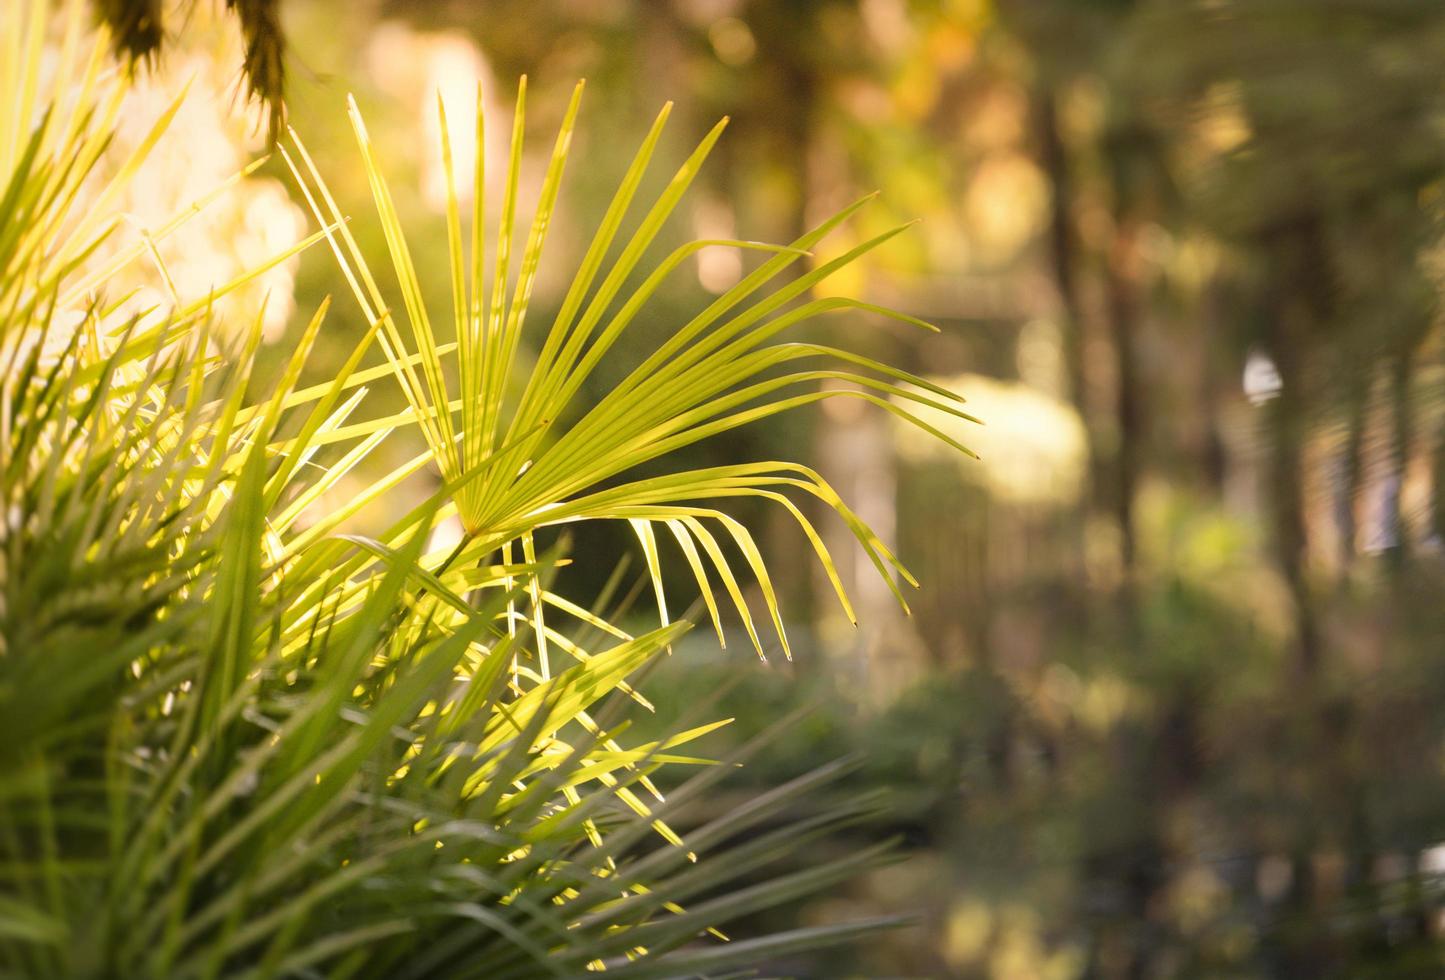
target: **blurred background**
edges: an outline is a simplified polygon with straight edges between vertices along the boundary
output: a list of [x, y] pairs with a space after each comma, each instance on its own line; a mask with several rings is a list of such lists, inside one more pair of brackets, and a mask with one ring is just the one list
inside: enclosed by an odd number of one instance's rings
[[[695, 463], [798, 457], [819, 469], [923, 581], [905, 617], [841, 527], [825, 525], [863, 624], [843, 620], [802, 536], [783, 512], [734, 510], [760, 529], [799, 652], [760, 665], [741, 642], [721, 652], [701, 630], [646, 685], [662, 724], [701, 712], [739, 719], [711, 748], [721, 753], [804, 704], [814, 709], [705, 806], [717, 809], [841, 755], [863, 754], [846, 792], [887, 792], [891, 815], [830, 849], [900, 837], [900, 860], [841, 891], [789, 909], [791, 920], [815, 925], [878, 912], [917, 911], [920, 923], [839, 956], [781, 961], [776, 972], [813, 977], [1425, 977], [1445, 974], [1445, 491], [1445, 382], [1439, 300], [1445, 263], [1445, 3], [1406, 0], [285, 0], [291, 117], [373, 255], [385, 254], [344, 110], [350, 92], [365, 112], [436, 303], [447, 304], [442, 176], [434, 112], [436, 93], [465, 120], [480, 77], [500, 158], [519, 74], [530, 76], [528, 172], [532, 197], [571, 86], [585, 76], [588, 92], [532, 317], [553, 311], [596, 221], [663, 100], [677, 102], [661, 153], [671, 169], [722, 115], [730, 126], [656, 255], [693, 236], [787, 241], [865, 192], [882, 192], [815, 262], [903, 220], [922, 219], [834, 288], [935, 322], [938, 335], [852, 313], [813, 324], [811, 332], [934, 378], [965, 395], [983, 427], [937, 420], [981, 455], [959, 459], [851, 398], [771, 422], [692, 451]], [[179, 183], [152, 194], [195, 196], [260, 147], [254, 126], [226, 114], [239, 85], [235, 44], [218, 21], [166, 56], [165, 74], [198, 78], [202, 104], [174, 152]], [[339, 295], [314, 366], [341, 363], [362, 326], [327, 253], [317, 248], [274, 273], [266, 314], [273, 358], [327, 292]], [[710, 249], [673, 277], [600, 390], [756, 261]], [[307, 226], [275, 161], [240, 194], [220, 251], [276, 250]], [[580, 530], [561, 587], [594, 594], [633, 544], [617, 531]], [[379, 466], [419, 451], [399, 434], [378, 451]], [[429, 491], [382, 503], [377, 522]], [[831, 859], [823, 850], [798, 853], [799, 867]], [[211, 261], [182, 241], [175, 260]], [[671, 589], [694, 595], [685, 563]], [[459, 168], [479, 150], [459, 140]]]

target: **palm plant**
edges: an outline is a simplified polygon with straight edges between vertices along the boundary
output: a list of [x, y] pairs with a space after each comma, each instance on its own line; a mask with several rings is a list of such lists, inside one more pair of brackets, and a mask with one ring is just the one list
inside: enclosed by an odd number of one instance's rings
[[[831, 576], [831, 558], [788, 490], [817, 496], [845, 520], [897, 592], [903, 567], [814, 472], [789, 462], [727, 466], [641, 479], [628, 472], [701, 438], [828, 396], [860, 397], [910, 419], [908, 399], [960, 415], [954, 395], [880, 364], [823, 345], [770, 343], [783, 330], [818, 312], [869, 305], [835, 299], [787, 304], [892, 233], [763, 294], [762, 290], [859, 204], [787, 247], [732, 243], [770, 256], [754, 273], [682, 327], [597, 406], [575, 406], [579, 389], [668, 273], [704, 242], [680, 248], [609, 312], [721, 130], [688, 159], [610, 265], [606, 264], [667, 116], [664, 109], [607, 212], [519, 395], [509, 397], [528, 306], [578, 106], [570, 105], [513, 283], [510, 254], [521, 156], [522, 87], [490, 281], [484, 284], [484, 176], [479, 152], [468, 254], [455, 189], [448, 208], [455, 342], [436, 336], [375, 151], [353, 106], [352, 114], [410, 327], [410, 345], [300, 139], [283, 151], [322, 227], [298, 246], [327, 241], [370, 324], [336, 377], [309, 388], [298, 383], [328, 310], [316, 311], [277, 379], [256, 371], [260, 321], [238, 332], [226, 319], [225, 295], [264, 269], [198, 297], [144, 310], [104, 291], [118, 270], [148, 257], [168, 282], [157, 243], [205, 210], [204, 200], [155, 231], [128, 241], [113, 201], [163, 133], [175, 106], [107, 180], [100, 166], [127, 82], [106, 70], [105, 37], [87, 39], [77, 3], [68, 5], [51, 81], [41, 84], [49, 10], [42, 2], [3, 43], [18, 56], [0, 76], [0, 464], [5, 520], [0, 530], [0, 971], [12, 976], [568, 976], [595, 969], [644, 978], [720, 970], [891, 924], [883, 920], [726, 943], [704, 937], [731, 919], [836, 883], [886, 854], [885, 844], [828, 867], [781, 874], [776, 862], [801, 841], [871, 817], [880, 801], [854, 798], [822, 814], [776, 825], [790, 804], [847, 771], [836, 763], [679, 836], [673, 818], [728, 771], [676, 750], [721, 725], [709, 722], [645, 744], [624, 744], [627, 713], [647, 704], [635, 682], [690, 625], [667, 616], [655, 525], [675, 536], [722, 637], [710, 570], [764, 651], [715, 527], [741, 549], [786, 652], [781, 615], [756, 543], [716, 502], [743, 495], [779, 502], [802, 524]], [[640, 636], [623, 630], [606, 596], [586, 609], [551, 589], [562, 553], [537, 547], [539, 529], [584, 520], [628, 520], [638, 530], [662, 620]], [[428, 448], [309, 526], [308, 511], [395, 430], [416, 426]], [[441, 472], [442, 489], [373, 538], [343, 533], [349, 516], [428, 465]], [[394, 377], [409, 404], [399, 415], [362, 416], [367, 385]], [[665, 801], [649, 778], [661, 765], [704, 767]], [[428, 552], [431, 528], [454, 512], [466, 532], [457, 548]], [[768, 373], [815, 355], [853, 367]], [[842, 376], [856, 384], [848, 393], [799, 387]], [[373, 342], [386, 362], [362, 367]]]

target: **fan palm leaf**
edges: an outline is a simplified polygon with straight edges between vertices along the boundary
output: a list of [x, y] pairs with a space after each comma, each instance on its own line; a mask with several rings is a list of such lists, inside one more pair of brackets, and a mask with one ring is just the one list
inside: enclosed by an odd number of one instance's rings
[[[722, 530], [746, 559], [785, 655], [789, 648], [777, 600], [758, 549], [747, 529], [715, 508], [690, 506], [722, 497], [754, 497], [782, 505], [804, 531], [850, 619], [854, 614], [823, 539], [783, 490], [801, 491], [818, 499], [842, 519], [906, 609], [899, 583], [918, 583], [817, 472], [791, 463], [772, 462], [615, 482], [637, 468], [704, 439], [828, 397], [862, 398], [965, 452], [969, 450], [907, 409], [910, 402], [969, 420], [958, 395], [865, 356], [819, 344], [773, 342], [779, 335], [819, 315], [846, 309], [935, 329], [906, 314], [843, 297], [804, 301], [809, 290], [906, 229], [894, 228], [770, 289], [798, 260], [869, 201], [860, 200], [785, 247], [742, 241], [695, 241], [675, 249], [624, 298], [624, 290], [724, 130], [726, 119], [707, 133], [625, 238], [622, 231], [671, 111], [664, 105], [618, 188], [551, 323], [541, 332], [537, 358], [519, 395], [510, 397], [531, 296], [579, 113], [583, 85], [572, 94], [551, 153], [514, 282], [511, 273], [527, 87], [519, 85], [493, 261], [485, 262], [486, 154], [479, 151], [473, 181], [470, 253], [464, 246], [446, 109], [437, 103], [447, 182], [447, 225], [458, 397], [450, 390], [437, 331], [372, 139], [354, 102], [349, 109], [409, 327], [409, 340], [300, 137], [282, 150], [367, 319], [381, 322], [384, 351], [443, 478], [457, 485], [452, 500], [465, 532], [464, 546], [450, 564], [510, 563], [517, 547], [528, 553], [540, 528], [584, 520], [628, 520], [636, 530], [655, 585], [663, 623], [668, 620], [653, 523], [661, 521], [679, 543], [721, 638], [718, 601], [709, 577], [718, 577], [760, 657], [765, 652], [737, 579], [709, 524]], [[579, 393], [670, 273], [697, 250], [722, 245], [768, 254], [762, 265], [676, 330], [594, 406], [577, 406]], [[774, 369], [818, 357], [842, 366], [774, 375]], [[481, 146], [487, 131], [479, 92], [474, 135]], [[809, 387], [825, 379], [847, 384], [819, 389]], [[533, 599], [538, 625], [544, 604]]]

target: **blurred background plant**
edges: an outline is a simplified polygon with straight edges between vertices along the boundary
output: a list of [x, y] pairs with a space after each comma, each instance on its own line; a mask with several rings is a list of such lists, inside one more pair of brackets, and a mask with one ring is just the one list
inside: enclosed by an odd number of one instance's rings
[[[916, 216], [923, 224], [834, 281], [836, 289], [939, 323], [937, 336], [840, 318], [849, 345], [960, 389], [988, 425], [969, 441], [984, 463], [941, 455], [872, 408], [845, 400], [690, 449], [696, 462], [803, 454], [927, 585], [904, 618], [844, 531], [823, 530], [861, 621], [849, 627], [790, 521], [739, 500], [730, 512], [761, 522], [796, 654], [791, 667], [696, 649], [665, 662], [653, 681], [685, 701], [742, 675], [725, 704], [737, 738], [802, 700], [823, 705], [784, 750], [744, 774], [766, 785], [839, 748], [867, 748], [871, 760], [846, 788], [891, 787], [911, 858], [791, 910], [797, 922], [824, 923], [860, 909], [923, 908], [921, 929], [873, 939], [850, 958], [791, 961], [792, 972], [821, 976], [1431, 976], [1441, 971], [1442, 765], [1445, 418], [1439, 305], [1444, 126], [1436, 66], [1445, 50], [1445, 6], [1429, 0], [528, 0], [286, 1], [279, 9], [290, 46], [287, 102], [348, 214], [370, 200], [335, 107], [352, 90], [388, 154], [401, 213], [434, 213], [434, 233], [411, 238], [418, 267], [444, 267], [444, 175], [431, 138], [434, 90], [464, 105], [480, 73], [486, 99], [505, 105], [506, 81], [527, 71], [539, 127], [554, 128], [576, 76], [590, 79], [594, 128], [576, 138], [595, 165], [563, 194], [549, 248], [581, 254], [585, 225], [632, 150], [609, 133], [645, 131], [663, 91], [678, 104], [658, 153], [679, 159], [721, 113], [733, 118], [727, 139], [659, 240], [746, 235], [785, 242], [864, 191], [883, 189], [854, 241]], [[690, 281], [668, 283], [636, 330], [639, 344], [740, 279], [747, 260], [720, 248], [697, 254]], [[301, 309], [331, 287], [326, 257], [309, 254], [295, 272]], [[566, 287], [542, 272], [531, 316], [551, 319]], [[579, 529], [577, 540], [625, 546], [626, 528]], [[838, 843], [797, 852], [802, 866], [828, 860]], [[556, 588], [589, 590], [586, 569], [570, 569]], [[596, 398], [621, 379], [600, 370], [587, 389]], [[668, 588], [688, 595], [688, 569], [675, 564]], [[542, 156], [527, 159], [524, 182], [540, 183]]]

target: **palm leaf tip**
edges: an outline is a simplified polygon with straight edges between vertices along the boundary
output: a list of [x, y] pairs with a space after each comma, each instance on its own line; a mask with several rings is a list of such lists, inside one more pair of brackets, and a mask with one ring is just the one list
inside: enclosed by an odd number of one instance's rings
[[269, 137], [274, 142], [284, 130], [285, 40], [279, 16], [280, 0], [227, 0], [227, 6], [238, 15], [245, 49], [243, 69], [251, 94], [267, 107]]
[[[243, 43], [242, 70], [249, 94], [266, 107], [269, 137], [273, 143], [284, 131], [285, 57], [286, 43], [280, 17], [280, 0], [226, 0], [226, 8], [237, 18]], [[159, 56], [166, 41], [165, 0], [93, 0], [97, 18], [110, 32], [116, 53], [131, 63], [154, 62]]]
[[111, 33], [116, 50], [130, 61], [151, 60], [159, 50], [164, 34], [164, 0], [96, 0], [98, 18]]

